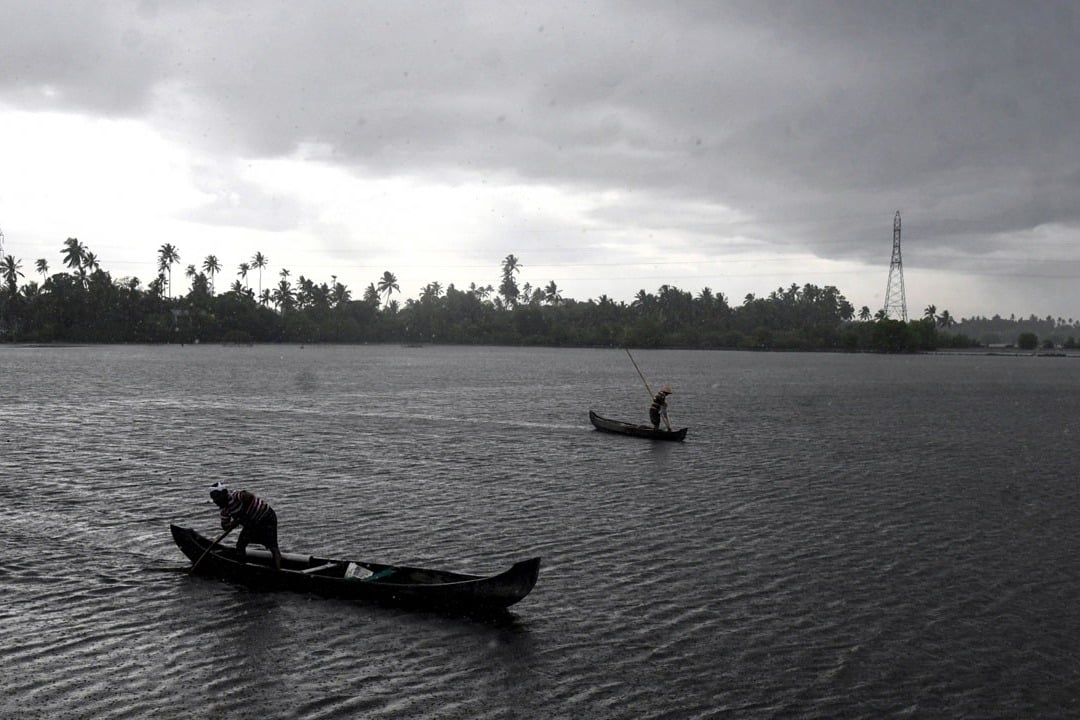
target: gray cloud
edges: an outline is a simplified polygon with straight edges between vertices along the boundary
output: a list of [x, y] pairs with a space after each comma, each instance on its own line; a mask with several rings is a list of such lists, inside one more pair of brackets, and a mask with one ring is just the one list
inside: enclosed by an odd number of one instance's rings
[[[604, 222], [633, 224], [648, 212], [688, 202], [735, 209], [738, 221], [719, 211], [686, 217], [686, 230], [708, 238], [740, 233], [779, 247], [805, 248], [823, 257], [887, 263], [894, 210], [933, 254], [908, 253], [908, 262], [963, 268], [1012, 236], [1052, 224], [1076, 238], [1080, 158], [1078, 8], [1070, 2], [825, 2], [575, 3], [564, 6], [503, 3], [262, 2], [162, 3], [4, 3], [0, 33], [0, 103], [122, 116], [151, 116], [173, 136], [202, 150], [254, 157], [288, 155], [305, 142], [324, 145], [332, 161], [362, 174], [436, 175], [445, 178], [526, 181], [583, 189], [625, 191], [641, 201], [605, 208]], [[1074, 244], [1044, 246], [1053, 263], [1080, 259]]]

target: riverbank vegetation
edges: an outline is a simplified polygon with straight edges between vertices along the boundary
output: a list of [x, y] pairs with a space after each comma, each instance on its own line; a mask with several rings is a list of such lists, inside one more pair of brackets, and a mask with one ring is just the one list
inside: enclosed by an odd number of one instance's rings
[[[114, 279], [80, 241], [69, 237], [61, 251], [66, 270], [50, 274], [46, 259], [34, 263], [42, 281], [26, 280], [22, 263], [9, 254], [0, 259], [0, 340], [22, 342], [147, 343], [375, 342], [526, 345], [659, 347], [904, 352], [979, 345], [979, 341], [956, 329], [982, 321], [956, 321], [931, 305], [919, 319], [902, 322], [862, 308], [857, 312], [836, 287], [806, 284], [777, 289], [764, 296], [747, 295], [739, 305], [708, 287], [695, 294], [666, 284], [655, 292], [639, 291], [631, 303], [613, 301], [605, 295], [583, 301], [563, 297], [553, 280], [543, 288], [517, 284], [521, 264], [513, 254], [503, 260], [499, 287], [471, 285], [465, 289], [432, 281], [414, 299], [398, 300], [401, 290], [394, 274], [388, 270], [357, 297], [333, 276], [328, 284], [300, 276], [294, 282], [288, 269], [278, 270], [276, 281], [263, 288], [263, 271], [270, 261], [260, 252], [238, 266], [237, 278], [227, 291], [214, 292], [222, 266], [213, 254], [185, 270], [191, 289], [173, 298], [173, 268], [181, 263], [178, 249], [168, 243], [158, 250], [158, 275], [145, 286], [136, 278]], [[1007, 345], [1028, 329], [1016, 322], [1015, 334], [995, 325], [995, 337]], [[1055, 337], [1040, 326], [1040, 338]], [[1071, 335], [1058, 344], [1073, 343]]]

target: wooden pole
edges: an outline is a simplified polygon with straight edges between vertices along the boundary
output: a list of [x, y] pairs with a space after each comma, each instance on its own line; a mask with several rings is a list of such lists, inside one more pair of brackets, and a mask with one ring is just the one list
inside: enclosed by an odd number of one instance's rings
[[188, 571], [189, 574], [193, 573], [197, 567], [209, 552], [221, 542], [235, 527], [235, 524], [224, 531], [202, 554], [195, 562]]
[[[655, 396], [648, 383], [633, 357], [628, 348], [624, 348], [627, 354], [638, 373], [644, 384], [651, 402]], [[664, 418], [664, 422], [669, 432], [671, 429], [671, 425], [665, 413]]]

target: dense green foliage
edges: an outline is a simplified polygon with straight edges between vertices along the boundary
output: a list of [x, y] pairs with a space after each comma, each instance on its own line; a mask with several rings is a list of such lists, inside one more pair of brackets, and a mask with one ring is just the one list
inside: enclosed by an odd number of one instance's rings
[[1019, 335], [1018, 344], [1019, 349], [1028, 350], [1034, 350], [1038, 345], [1038, 338], [1033, 332], [1024, 332]]
[[584, 301], [563, 298], [552, 281], [545, 289], [517, 286], [518, 259], [511, 254], [503, 261], [500, 288], [470, 286], [467, 291], [431, 282], [418, 297], [401, 303], [391, 295], [400, 291], [396, 277], [388, 270], [355, 301], [350, 290], [339, 282], [317, 284], [301, 275], [294, 286], [285, 269], [274, 288], [261, 289], [266, 258], [260, 253], [239, 268], [242, 279], [258, 270], [258, 293], [237, 279], [229, 290], [215, 295], [212, 281], [221, 268], [215, 256], [207, 257], [201, 272], [189, 264], [190, 292], [172, 299], [172, 266], [180, 260], [176, 248], [166, 244], [159, 250], [159, 274], [145, 289], [137, 279], [113, 280], [84, 246], [72, 237], [64, 244], [64, 263], [71, 271], [48, 275], [45, 260], [36, 261], [44, 282], [18, 286], [22, 264], [9, 255], [0, 260], [0, 270], [4, 283], [0, 296], [0, 339], [23, 342], [151, 343], [360, 342], [660, 347], [907, 352], [974, 345], [965, 335], [951, 332], [952, 318], [930, 306], [924, 318], [906, 323], [870, 314], [864, 306], [856, 321], [854, 308], [835, 287], [809, 285], [780, 288], [763, 298], [748, 294], [741, 305], [732, 307], [722, 293], [706, 288], [696, 295], [665, 284], [655, 294], [640, 290], [631, 303], [615, 302], [604, 296]]
[[984, 346], [1014, 346], [1021, 347], [1021, 336], [1027, 334], [1033, 335], [1037, 340], [1037, 344], [1056, 347], [1075, 348], [1080, 337], [1080, 325], [1071, 318], [1037, 317], [1033, 315], [1023, 318], [1013, 316], [1006, 318], [996, 315], [990, 318], [978, 317], [964, 319], [949, 329], [954, 332], [963, 334]]

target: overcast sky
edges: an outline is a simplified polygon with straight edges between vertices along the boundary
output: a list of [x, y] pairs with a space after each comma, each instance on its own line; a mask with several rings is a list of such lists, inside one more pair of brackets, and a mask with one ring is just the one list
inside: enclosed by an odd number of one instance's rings
[[900, 212], [908, 314], [918, 318], [931, 303], [955, 316], [1029, 314], [1080, 319], [1080, 6], [1073, 2], [587, 1], [572, 2], [198, 1], [33, 2], [0, 0], [0, 229], [29, 281], [38, 257], [60, 271], [63, 240], [77, 236], [114, 277], [154, 278], [159, 246], [172, 242], [180, 251], [174, 289], [187, 291], [182, 269], [215, 254], [224, 269], [216, 284], [221, 292], [257, 250], [270, 258], [262, 286], [276, 284], [281, 269], [325, 283], [336, 275], [357, 297], [389, 269], [408, 299], [430, 282], [499, 286], [501, 260], [513, 252], [522, 265], [518, 284], [556, 284], [565, 297], [625, 300], [667, 284], [696, 294], [707, 286], [734, 304], [791, 284], [835, 285], [857, 308], [884, 306], [896, 211]]

